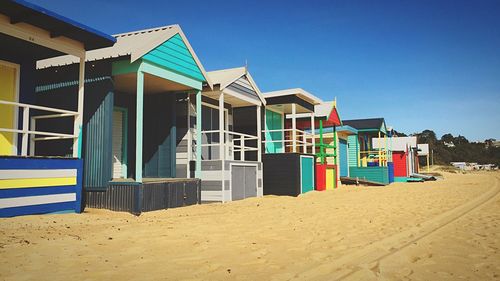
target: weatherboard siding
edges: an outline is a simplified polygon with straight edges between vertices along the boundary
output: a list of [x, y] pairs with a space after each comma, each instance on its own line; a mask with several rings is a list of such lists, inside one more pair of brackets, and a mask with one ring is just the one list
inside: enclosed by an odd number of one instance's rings
[[57, 212], [81, 212], [82, 170], [82, 160], [78, 159], [48, 159], [7, 157], [5, 158], [0, 158], [0, 217], [9, 217], [21, 215], [37, 214]]
[[348, 163], [349, 167], [357, 167], [358, 165], [358, 150], [359, 148], [357, 135], [351, 135], [349, 136], [348, 137]]
[[142, 57], [146, 61], [151, 62], [169, 69], [178, 73], [182, 74], [200, 81], [205, 81], [203, 75], [191, 53], [179, 34], [177, 34], [168, 40]]
[[349, 168], [350, 172], [350, 177], [355, 178], [363, 179], [379, 183], [388, 184], [389, 182], [389, 177], [388, 168], [386, 167], [351, 167]]
[[257, 93], [253, 87], [250, 83], [246, 76], [242, 76], [237, 80], [230, 84], [227, 88], [232, 90], [238, 93], [257, 101], [260, 101]]

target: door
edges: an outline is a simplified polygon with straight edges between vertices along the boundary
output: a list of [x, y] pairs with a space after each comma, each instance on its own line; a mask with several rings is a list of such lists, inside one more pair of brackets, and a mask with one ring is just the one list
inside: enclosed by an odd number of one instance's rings
[[124, 151], [125, 153], [124, 144], [124, 130], [125, 126], [124, 125], [125, 121], [124, 116], [124, 111], [115, 109], [113, 112], [112, 138], [112, 159], [113, 163], [112, 167], [114, 179], [119, 178], [126, 178], [127, 173], [124, 158]]
[[340, 176], [343, 177], [348, 177], [348, 151], [347, 140], [341, 139], [339, 139], [339, 154]]
[[301, 193], [303, 193], [314, 190], [314, 157], [310, 156], [300, 156], [301, 181]]
[[233, 201], [257, 196], [257, 167], [252, 165], [253, 166], [241, 165], [231, 165], [231, 193]]
[[[266, 140], [266, 153], [283, 153], [283, 131], [277, 131], [275, 132], [266, 132], [265, 136]], [[274, 112], [270, 110], [266, 110], [266, 123], [265, 121], [266, 130], [283, 130], [283, 119], [282, 114]], [[267, 142], [271, 140], [273, 142]]]
[[[18, 102], [18, 92], [19, 70], [19, 66], [8, 62], [0, 61], [0, 100], [11, 102]], [[0, 104], [0, 128], [11, 129], [17, 129], [17, 108], [13, 106]], [[9, 132], [0, 132], [0, 155], [16, 155], [17, 153], [16, 142], [17, 144], [15, 133]]]

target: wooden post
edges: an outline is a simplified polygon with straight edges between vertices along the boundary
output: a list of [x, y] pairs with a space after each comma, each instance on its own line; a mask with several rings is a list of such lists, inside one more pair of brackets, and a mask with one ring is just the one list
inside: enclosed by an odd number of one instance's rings
[[240, 157], [241, 161], [245, 161], [245, 140], [244, 135], [241, 135], [240, 140]]
[[191, 95], [189, 92], [187, 95], [187, 135], [188, 139], [187, 146], [187, 178], [191, 178], [190, 171], [190, 163], [192, 159], [192, 141], [191, 120]]
[[320, 149], [320, 160], [321, 164], [324, 164], [325, 160], [324, 157], [324, 153], [323, 136], [323, 124], [321, 119], [319, 122], [320, 129], [319, 127], [320, 141], [320, 145], [319, 143]]
[[378, 154], [379, 166], [382, 166], [381, 159], [381, 150], [380, 135], [380, 130], [378, 133]]
[[257, 107], [257, 130], [257, 161], [260, 162], [262, 161], [262, 141], [261, 122], [262, 122], [261, 117], [261, 107], [259, 104]]
[[224, 133], [225, 129], [224, 116], [224, 95], [221, 91], [219, 98], [219, 159], [223, 161], [225, 160], [225, 148]]
[[315, 122], [314, 113], [311, 113], [311, 126], [312, 142], [312, 154], [315, 154]]
[[29, 121], [29, 107], [23, 107], [23, 121], [22, 132], [23, 130], [22, 137], [21, 152], [21, 156], [27, 156], [28, 145], [28, 141]]
[[429, 159], [429, 151], [426, 156], [427, 171], [429, 173], [430, 172]]
[[77, 110], [78, 114], [75, 117], [73, 129], [73, 134], [75, 138], [73, 140], [73, 158], [81, 158], [82, 131], [83, 120], [84, 102], [84, 87], [85, 65], [85, 56], [82, 57], [80, 57], [79, 70], [78, 94], [78, 99]]
[[333, 141], [334, 145], [334, 165], [337, 165], [337, 135], [336, 126], [333, 127], [334, 133], [333, 131], [334, 143]]
[[135, 178], [136, 182], [142, 182], [143, 147], [143, 115], [144, 93], [144, 74], [140, 69], [137, 73], [136, 92], [136, 149]]
[[202, 97], [201, 90], [199, 90], [196, 94], [196, 152], [195, 173], [195, 177], [200, 179], [201, 177], [201, 165], [202, 157], [201, 159], [202, 149]]
[[302, 140], [303, 146], [302, 144], [303, 148], [303, 153], [307, 153], [306, 136], [305, 131], [302, 135]]
[[292, 152], [296, 153], [296, 104], [294, 103], [292, 103]]
[[[31, 135], [30, 137], [29, 135], [29, 151], [30, 149], [29, 155], [31, 156], [35, 156], [35, 139], [34, 141], [35, 135]], [[30, 127], [32, 131], [36, 131], [36, 119], [32, 118], [30, 120]]]

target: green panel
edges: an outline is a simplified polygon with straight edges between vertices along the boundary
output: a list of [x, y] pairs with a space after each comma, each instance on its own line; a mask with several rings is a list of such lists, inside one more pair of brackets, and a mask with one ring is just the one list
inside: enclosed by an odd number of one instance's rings
[[357, 135], [351, 135], [349, 136], [348, 137], [348, 158], [349, 156], [348, 163], [349, 167], [357, 167], [358, 165], [358, 151], [359, 147], [358, 144], [358, 140]]
[[314, 158], [310, 157], [305, 157], [301, 156], [300, 159], [301, 159], [300, 163], [301, 167], [301, 187], [302, 193], [308, 192], [314, 190]]
[[191, 87], [191, 88], [201, 90], [202, 88], [202, 82], [198, 80], [189, 77], [167, 69], [160, 66], [156, 64], [145, 61], [143, 61], [140, 66], [139, 70], [159, 77], [181, 84]]
[[379, 183], [389, 184], [389, 180], [388, 169], [387, 167], [350, 167], [350, 177], [352, 178], [356, 178], [363, 179]]
[[145, 60], [156, 64], [181, 74], [202, 81], [206, 81], [194, 58], [179, 34], [177, 34], [171, 38], [153, 50], [152, 50], [142, 57]]
[[[266, 109], [266, 121], [265, 125], [267, 130], [279, 130], [283, 129], [282, 115], [280, 114]], [[284, 153], [282, 142], [266, 142], [266, 153]], [[283, 132], [266, 132], [265, 136], [266, 140], [272, 140], [274, 141], [279, 140], [283, 140]]]
[[119, 75], [123, 74], [136, 73], [138, 70], [140, 66], [141, 62], [140, 60], [135, 61], [134, 63], [130, 63], [130, 59], [125, 59], [127, 60], [116, 61], [112, 63], [112, 75]]

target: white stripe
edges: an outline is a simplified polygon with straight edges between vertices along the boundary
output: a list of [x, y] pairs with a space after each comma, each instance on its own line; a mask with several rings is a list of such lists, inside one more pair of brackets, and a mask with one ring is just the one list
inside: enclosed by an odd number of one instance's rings
[[41, 178], [49, 178], [70, 177], [77, 177], [77, 169], [46, 169], [34, 170], [28, 169], [26, 170], [0, 170], [0, 179], [18, 179]]
[[0, 199], [0, 209], [3, 208], [18, 207], [36, 205], [55, 203], [67, 202], [76, 201], [76, 193], [66, 193], [64, 194], [57, 194], [34, 196], [19, 197], [13, 198], [8, 198]]

